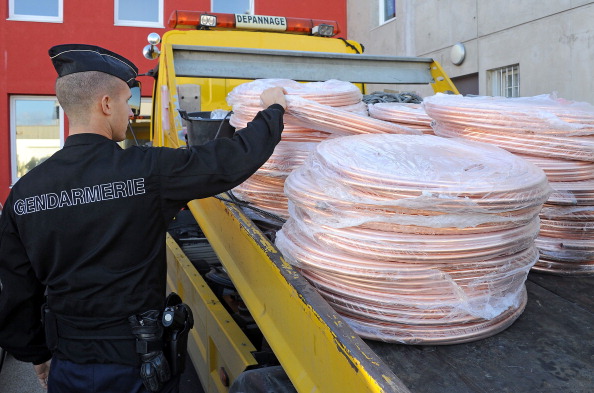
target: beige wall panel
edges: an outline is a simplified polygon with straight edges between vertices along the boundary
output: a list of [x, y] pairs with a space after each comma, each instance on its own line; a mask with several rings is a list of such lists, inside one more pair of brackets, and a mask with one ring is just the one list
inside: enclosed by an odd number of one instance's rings
[[[522, 96], [529, 96], [557, 91], [559, 96], [569, 99], [594, 103], [594, 8], [593, 0], [406, 0], [398, 1], [397, 19], [382, 26], [377, 26], [377, 1], [348, 0], [349, 14], [349, 38], [357, 40], [366, 45], [367, 53], [404, 56], [431, 57], [440, 62], [449, 76], [454, 77], [479, 72], [479, 94], [487, 94], [487, 70], [520, 63], [520, 90]], [[464, 63], [458, 67], [450, 62], [451, 46], [457, 42], [464, 42], [467, 51]], [[392, 86], [387, 88], [416, 91], [425, 96], [433, 93], [422, 86]], [[367, 20], [368, 26], [362, 26], [361, 20]]]
[[478, 35], [482, 36], [520, 25], [564, 11], [573, 7], [570, 0], [478, 0]]
[[563, 90], [567, 92], [564, 97], [579, 101], [586, 101], [594, 105], [594, 3], [568, 14], [569, 19], [570, 33], [568, 43], [571, 49], [570, 58], [563, 62], [563, 66], [557, 71], [566, 75], [567, 85]]
[[571, 3], [571, 7], [576, 7], [592, 3], [592, 0], [572, 0]]
[[479, 50], [480, 94], [487, 94], [487, 71], [491, 69], [520, 63], [520, 94], [526, 96], [555, 92], [565, 98], [576, 100], [594, 102], [593, 75], [591, 61], [594, 57], [594, 26], [591, 22], [594, 18], [594, 6], [589, 6], [553, 16], [484, 37], [480, 40]]
[[456, 42], [463, 42], [476, 38], [477, 34], [477, 29], [476, 6], [477, 0], [452, 0], [430, 1], [414, 1], [415, 9], [415, 26], [416, 52], [417, 56], [424, 57], [429, 53], [449, 47]]
[[[384, 24], [379, 25], [378, 8], [378, 2], [373, 0], [348, 0], [348, 11], [347, 18], [348, 28], [347, 37], [362, 43], [365, 47], [365, 53], [370, 54], [375, 54], [405, 56], [415, 56], [414, 51], [410, 49], [414, 42], [414, 36], [406, 32], [407, 24], [407, 20], [411, 20], [412, 16], [407, 8], [413, 8], [408, 5], [411, 0], [405, 0], [397, 2], [397, 18]], [[412, 27], [408, 30], [412, 32]]]
[[377, 24], [372, 24], [372, 14], [377, 12], [377, 2], [373, 1], [347, 0], [347, 23], [348, 29], [346, 35], [348, 39], [352, 39], [361, 42], [369, 41], [370, 33], [371, 29]]

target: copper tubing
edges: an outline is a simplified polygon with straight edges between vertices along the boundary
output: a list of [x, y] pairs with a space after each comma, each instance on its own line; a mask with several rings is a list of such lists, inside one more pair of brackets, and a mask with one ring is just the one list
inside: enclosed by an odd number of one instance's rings
[[[441, 283], [447, 287], [451, 286], [452, 281], [471, 278], [477, 282], [482, 278], [485, 283], [489, 282], [495, 273], [513, 270], [512, 262], [517, 263], [519, 268], [526, 272], [531, 265], [535, 263], [539, 253], [532, 246], [534, 241], [526, 241], [516, 252], [504, 253], [494, 247], [488, 257], [465, 260], [458, 260], [458, 251], [453, 248], [450, 253], [439, 259], [432, 259], [430, 255], [422, 255], [419, 251], [411, 252], [410, 259], [405, 255], [395, 258], [375, 258], [357, 250], [345, 250], [327, 242], [321, 242], [297, 230], [289, 222], [278, 235], [286, 257], [294, 264], [304, 269], [315, 271], [324, 271], [333, 274], [373, 279], [376, 284], [380, 281], [386, 281], [396, 289], [410, 282], [432, 286]], [[421, 291], [431, 291], [430, 287], [418, 286]], [[368, 247], [372, 242], [361, 243], [361, 248]], [[414, 257], [424, 256], [424, 259]]]
[[549, 157], [542, 157], [520, 154], [519, 155], [523, 158], [531, 162], [544, 170], [550, 182], [576, 182], [581, 181], [594, 180], [594, 162], [557, 159]]
[[519, 295], [519, 305], [510, 308], [495, 318], [490, 320], [476, 321], [472, 323], [458, 325], [454, 324], [434, 327], [427, 329], [421, 329], [417, 326], [403, 325], [388, 323], [379, 323], [373, 320], [348, 316], [343, 309], [343, 316], [356, 333], [365, 338], [376, 340], [406, 344], [421, 344], [432, 345], [457, 344], [479, 340], [496, 334], [506, 329], [519, 317], [524, 310], [527, 302], [527, 296], [524, 288]]
[[532, 269], [537, 271], [562, 275], [590, 275], [594, 274], [594, 242], [591, 238], [585, 239], [562, 239], [539, 236], [534, 243], [538, 246], [540, 253], [540, 257]]
[[298, 120], [296, 121], [305, 127], [325, 131], [337, 135], [350, 135], [378, 133], [407, 134], [420, 134], [420, 131], [393, 123], [383, 121], [359, 114], [324, 105], [314, 101], [296, 97], [288, 97], [287, 100], [289, 113]]
[[235, 195], [239, 198], [246, 201], [250, 201], [260, 208], [280, 216], [284, 218], [288, 218], [288, 201], [283, 190], [286, 177], [291, 173], [293, 169], [301, 165], [315, 147], [317, 143], [307, 142], [281, 141], [275, 149], [274, 153], [264, 165], [253, 175], [239, 186], [234, 189]]
[[594, 241], [594, 221], [581, 222], [541, 219], [540, 231], [540, 235], [545, 237], [561, 239], [566, 239], [589, 240]]
[[367, 106], [361, 101], [362, 95], [358, 88], [351, 83], [333, 80], [324, 82], [304, 83], [281, 79], [260, 80], [240, 85], [229, 94], [228, 101], [233, 107], [233, 113], [229, 123], [236, 128], [244, 128], [261, 109], [260, 94], [266, 88], [272, 86], [282, 86], [287, 93], [288, 109], [284, 117], [284, 128], [281, 142], [268, 162], [253, 176], [234, 190], [238, 197], [256, 206], [285, 218], [288, 217], [287, 200], [283, 192], [284, 179], [291, 171], [302, 163], [311, 149], [311, 145], [330, 138], [359, 133], [408, 133], [413, 134], [421, 132], [395, 124], [367, 117]]
[[594, 223], [594, 206], [580, 206], [576, 205], [572, 206], [561, 206], [545, 203], [540, 213], [540, 217], [543, 219], [554, 220], [560, 220], [568, 222], [576, 221], [583, 222], [590, 222]]
[[489, 336], [508, 326], [517, 318], [525, 304], [524, 281], [529, 270], [539, 258], [534, 242], [539, 230], [538, 214], [551, 191], [543, 171], [501, 149], [429, 136], [389, 135], [359, 135], [325, 141], [319, 144], [305, 163], [290, 174], [285, 183], [285, 192], [289, 198], [290, 219], [277, 234], [276, 244], [287, 260], [302, 270], [303, 274], [338, 311], [345, 316], [359, 334], [369, 338], [397, 342], [429, 344], [463, 342]]
[[499, 97], [466, 97], [439, 94], [423, 99], [423, 105], [429, 116], [437, 121], [469, 127], [479, 127], [484, 130], [493, 130], [498, 132], [504, 129], [510, 133], [520, 137], [532, 134], [570, 137], [587, 136], [594, 136], [594, 107], [586, 103], [573, 102], [548, 96], [541, 96], [511, 99]]
[[516, 153], [544, 170], [554, 191], [550, 196], [541, 213], [541, 232], [536, 242], [541, 252], [541, 257], [533, 269], [558, 274], [581, 274], [594, 273], [592, 266], [594, 255], [589, 245], [594, 237], [594, 108], [590, 104], [573, 102], [549, 96], [541, 96], [517, 99], [511, 99], [486, 97], [470, 98], [465, 97], [437, 95], [424, 100], [423, 105], [430, 116], [436, 120], [433, 124], [436, 134], [449, 137], [461, 137], [477, 141], [491, 143]]
[[403, 103], [379, 103], [368, 105], [369, 116], [378, 119], [400, 124], [420, 131], [425, 134], [434, 134], [431, 124], [432, 120], [426, 113], [421, 104]]
[[300, 83], [289, 79], [260, 79], [240, 85], [231, 91], [227, 98], [228, 104], [234, 107], [239, 106], [261, 107], [260, 94], [267, 88], [276, 86], [281, 87], [285, 90], [287, 96], [296, 96], [315, 101], [321, 104], [336, 107], [356, 105], [360, 103], [362, 99], [362, 94], [357, 86], [348, 82], [336, 80], [330, 80], [323, 82]]
[[541, 272], [554, 274], [556, 275], [579, 276], [591, 276], [594, 272], [594, 261], [591, 260], [587, 261], [583, 261], [578, 264], [571, 265], [567, 262], [552, 261], [544, 257], [541, 257], [538, 262], [534, 265], [533, 270]]
[[550, 184], [554, 191], [549, 198], [547, 202], [548, 204], [561, 205], [581, 205], [594, 206], [594, 180], [578, 182], [551, 182]]
[[452, 138], [457, 137], [464, 138], [475, 141], [493, 144], [515, 153], [529, 155], [534, 155], [536, 151], [540, 155], [569, 160], [594, 161], [594, 137], [562, 137], [533, 134], [523, 134], [519, 136], [509, 132], [508, 130], [497, 132], [487, 132], [481, 127], [463, 126], [436, 121], [433, 127], [436, 135]]
[[[295, 194], [296, 204], [317, 204], [315, 190], [322, 190], [320, 197], [328, 201], [332, 210], [348, 209], [346, 205], [354, 203], [363, 206], [367, 204], [376, 205], [377, 211], [395, 206], [417, 210], [444, 211], [451, 214], [457, 212], [490, 213], [515, 211], [532, 207], [540, 207], [550, 193], [549, 187], [543, 171], [500, 149], [456, 142], [432, 136], [403, 136], [380, 135], [356, 138], [361, 150], [368, 152], [368, 156], [359, 157], [358, 161], [345, 159], [345, 152], [352, 148], [352, 139], [341, 138], [320, 144], [311, 157], [315, 164], [315, 173], [309, 174], [307, 169], [296, 173], [291, 183], [285, 185], [286, 191]], [[349, 199], [337, 202], [337, 208], [332, 208], [332, 198], [328, 198], [328, 190], [341, 195], [343, 190], [356, 190]], [[386, 168], [392, 168], [389, 172], [382, 172]]]
[[439, 94], [423, 100], [423, 106], [429, 116], [435, 120], [433, 127], [437, 135], [448, 137], [462, 137], [481, 142], [491, 143], [518, 154], [532, 155], [573, 160], [594, 161], [594, 107], [580, 103], [570, 103], [545, 97], [535, 97], [531, 99], [512, 99], [485, 97], [446, 96]]
[[[313, 144], [320, 142], [334, 136], [332, 132], [323, 131], [305, 127], [290, 113], [286, 113], [284, 117], [284, 128], [281, 141], [268, 161], [260, 168], [256, 174], [234, 189], [236, 196], [264, 210], [268, 211], [284, 218], [288, 218], [287, 206], [288, 202], [283, 190], [284, 180], [293, 169], [302, 164], [312, 148]], [[273, 86], [279, 86], [284, 88], [288, 96], [302, 97], [316, 100], [325, 105], [335, 106], [345, 111], [351, 111], [362, 114], [366, 114], [366, 105], [361, 102], [362, 95], [359, 89], [351, 83], [333, 80], [325, 82], [319, 82], [302, 84], [291, 80], [279, 79], [266, 79], [243, 84], [234, 89], [229, 95], [227, 100], [229, 104], [233, 106], [233, 114], [229, 123], [236, 128], [244, 128], [256, 115], [261, 109], [260, 95], [265, 88]]]

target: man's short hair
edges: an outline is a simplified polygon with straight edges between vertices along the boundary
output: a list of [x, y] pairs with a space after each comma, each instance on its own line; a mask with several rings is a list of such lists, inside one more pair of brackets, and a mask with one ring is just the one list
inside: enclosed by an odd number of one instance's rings
[[64, 111], [71, 121], [86, 120], [93, 105], [105, 95], [114, 96], [118, 92], [117, 88], [122, 84], [119, 78], [102, 72], [96, 71], [89, 71], [70, 74], [57, 78], [55, 88], [57, 98]]

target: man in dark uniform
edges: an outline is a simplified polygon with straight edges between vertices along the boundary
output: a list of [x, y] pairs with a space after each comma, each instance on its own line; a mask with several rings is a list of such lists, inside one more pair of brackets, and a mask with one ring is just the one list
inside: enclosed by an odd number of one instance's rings
[[[269, 158], [281, 137], [285, 101], [282, 88], [269, 89], [260, 96], [265, 109], [232, 138], [219, 139], [187, 149], [133, 147], [123, 150], [116, 142], [124, 140], [131, 111], [128, 102], [138, 70], [130, 61], [117, 54], [96, 46], [72, 44], [53, 47], [48, 51], [59, 76], [56, 82], [56, 95], [69, 120], [69, 135], [62, 149], [20, 179], [13, 187], [0, 217], [0, 345], [19, 360], [33, 363], [40, 382], [52, 392], [145, 392], [139, 369], [147, 370], [162, 392], [177, 392], [179, 376], [161, 380], [161, 359], [139, 351], [129, 320], [133, 315], [138, 326], [152, 326], [146, 312], [164, 309], [166, 287], [165, 236], [168, 223], [189, 200], [207, 197], [229, 190], [246, 180]], [[51, 316], [51, 332], [46, 334], [40, 319], [42, 306], [45, 301]]]

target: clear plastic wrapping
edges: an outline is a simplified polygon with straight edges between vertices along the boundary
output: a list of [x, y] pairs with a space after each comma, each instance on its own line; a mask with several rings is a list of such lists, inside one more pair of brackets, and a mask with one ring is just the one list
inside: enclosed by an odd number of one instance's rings
[[594, 162], [557, 159], [549, 157], [542, 157], [518, 154], [523, 158], [531, 162], [544, 170], [550, 182], [570, 182], [585, 181], [594, 179]]
[[[292, 169], [301, 164], [307, 155], [313, 149], [312, 144], [337, 136], [335, 133], [315, 129], [303, 124], [290, 113], [286, 112], [284, 118], [284, 128], [281, 141], [268, 161], [249, 179], [234, 189], [236, 196], [264, 210], [284, 218], [288, 217], [287, 200], [283, 191], [284, 181]], [[331, 110], [333, 105], [341, 110], [355, 112], [361, 116], [367, 115], [366, 105], [361, 102], [362, 94], [356, 86], [350, 83], [336, 80], [331, 80], [324, 82], [302, 83], [286, 79], [260, 79], [237, 86], [227, 97], [227, 102], [234, 108], [229, 124], [238, 129], [243, 128], [263, 109], [260, 96], [265, 89], [277, 86], [283, 88], [287, 95], [287, 99], [303, 97], [308, 99], [315, 100]]]
[[586, 103], [567, 101], [548, 95], [520, 98], [486, 97], [466, 97], [438, 94], [424, 99], [423, 106], [430, 117], [434, 119], [433, 127], [437, 135], [448, 137], [461, 137], [482, 142], [491, 143], [516, 153], [573, 160], [594, 161], [594, 107]]
[[[504, 221], [517, 220], [519, 216], [533, 218], [551, 191], [545, 175], [541, 169], [501, 149], [483, 144], [450, 140], [433, 136], [415, 136], [403, 135], [393, 139], [390, 135], [370, 135], [368, 139], [361, 135], [358, 139], [342, 138], [318, 145], [307, 166], [294, 173], [291, 181], [285, 185], [285, 192], [291, 196], [296, 207], [315, 208], [317, 213], [312, 219], [325, 225], [344, 227], [371, 222], [384, 222], [408, 225], [413, 221], [432, 228], [449, 227], [471, 227], [483, 224], [499, 224]], [[354, 146], [354, 139], [361, 145]], [[360, 154], [351, 154], [352, 149]]]
[[594, 256], [592, 243], [594, 223], [591, 216], [586, 220], [575, 221], [572, 216], [563, 214], [555, 218], [547, 217], [552, 208], [559, 212], [570, 206], [587, 206], [594, 210], [594, 106], [587, 103], [570, 101], [551, 95], [517, 98], [448, 96], [440, 94], [424, 99], [423, 104], [427, 112], [434, 120], [433, 127], [437, 135], [448, 137], [458, 137], [497, 145], [521, 156], [544, 170], [554, 190], [549, 199], [541, 217], [542, 230], [537, 243], [542, 256], [533, 269], [560, 274], [594, 274]]
[[407, 103], [390, 102], [388, 103], [383, 103], [369, 104], [368, 107], [369, 116], [382, 120], [397, 123], [407, 127], [419, 130], [425, 134], [434, 134], [431, 124], [432, 120], [427, 114], [421, 104]]
[[236, 128], [244, 128], [262, 108], [260, 98], [261, 93], [267, 88], [276, 86], [285, 88], [288, 107], [284, 117], [284, 127], [281, 144], [267, 163], [253, 176], [234, 190], [239, 198], [267, 211], [283, 217], [288, 217], [287, 200], [283, 192], [284, 179], [292, 169], [301, 164], [305, 156], [304, 152], [312, 151], [311, 145], [331, 138], [360, 133], [419, 133], [421, 132], [387, 122], [370, 118], [367, 112], [367, 105], [361, 101], [362, 95], [358, 87], [351, 83], [335, 80], [322, 82], [300, 83], [292, 80], [280, 79], [263, 79], [239, 85], [228, 95], [227, 100], [234, 110], [229, 123]]
[[[541, 229], [536, 244], [540, 252], [540, 259], [533, 269], [538, 271], [569, 275], [594, 275], [594, 203], [584, 204], [585, 199], [580, 193], [574, 194], [566, 190], [562, 195], [566, 204], [545, 204], [540, 214], [541, 220]], [[554, 193], [559, 195], [559, 190]], [[554, 182], [553, 187], [558, 186]]]
[[284, 193], [284, 182], [286, 178], [294, 169], [302, 164], [311, 152], [315, 149], [316, 143], [281, 141], [275, 149], [274, 153], [264, 165], [252, 176], [233, 190], [236, 196], [245, 201], [252, 201], [260, 208], [273, 213], [283, 218], [288, 218], [287, 198]]
[[571, 101], [559, 98], [554, 95], [541, 95], [530, 97], [508, 98], [502, 97], [480, 96], [466, 97], [459, 95], [438, 94], [424, 98], [422, 105], [429, 116], [439, 122], [457, 124], [468, 127], [475, 127], [499, 131], [503, 129], [513, 135], [546, 135], [563, 137], [580, 136], [594, 136], [594, 106], [588, 103]]
[[362, 94], [357, 86], [349, 82], [334, 80], [330, 80], [323, 82], [317, 82], [301, 83], [288, 79], [260, 79], [254, 81], [242, 84], [232, 90], [227, 97], [228, 104], [233, 107], [249, 106], [262, 108], [260, 98], [261, 93], [268, 88], [273, 87], [282, 87], [288, 96], [298, 96], [307, 99], [313, 100], [321, 104], [335, 107], [355, 105], [361, 102], [362, 98]]
[[365, 337], [394, 342], [429, 344], [442, 344], [475, 340], [495, 333], [510, 325], [520, 313], [525, 303], [524, 282], [528, 271], [539, 258], [534, 242], [539, 230], [539, 212], [551, 191], [544, 172], [536, 166], [501, 149], [489, 145], [446, 139], [433, 136], [389, 135], [350, 136], [320, 143], [302, 166], [292, 172], [285, 183], [285, 192], [289, 199], [290, 219], [277, 234], [276, 245], [290, 263], [298, 267], [320, 292], [349, 322], [357, 332]]
[[302, 98], [289, 96], [287, 99], [287, 108], [291, 116], [296, 119], [297, 123], [310, 128], [327, 132], [337, 136], [342, 136], [362, 134], [390, 133], [399, 134], [421, 134], [420, 131], [401, 125], [372, 118], [355, 112], [351, 112], [321, 104], [315, 101]]

